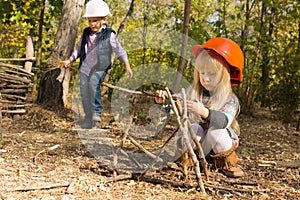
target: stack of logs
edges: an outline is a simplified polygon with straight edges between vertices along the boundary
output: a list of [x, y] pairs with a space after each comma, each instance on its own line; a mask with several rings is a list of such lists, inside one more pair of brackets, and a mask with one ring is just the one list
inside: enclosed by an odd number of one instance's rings
[[[0, 102], [1, 110], [2, 114], [8, 113], [15, 114], [22, 114], [26, 112], [27, 108], [32, 105], [32, 86], [31, 77], [35, 74], [31, 73], [32, 63], [35, 59], [33, 56], [34, 51], [33, 46], [32, 38], [27, 36], [26, 54], [26, 58], [0, 58]], [[13, 62], [19, 62], [26, 63], [23, 65], [16, 65], [11, 63]]]
[[0, 103], [1, 101], [1, 109], [3, 114], [7, 113], [20, 114], [25, 113], [27, 107], [31, 106], [32, 98], [30, 98], [32, 85], [31, 80], [32, 73], [25, 71], [21, 66], [10, 64], [0, 62], [0, 88], [1, 98]]

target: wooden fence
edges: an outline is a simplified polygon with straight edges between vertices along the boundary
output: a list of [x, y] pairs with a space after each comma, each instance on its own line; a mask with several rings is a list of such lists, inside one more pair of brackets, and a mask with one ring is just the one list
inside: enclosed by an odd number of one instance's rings
[[[26, 46], [26, 58], [0, 58], [0, 95], [1, 116], [6, 113], [17, 114], [21, 114], [26, 113], [26, 110], [31, 106], [33, 101], [32, 96], [32, 89], [33, 85], [31, 79], [34, 74], [31, 72], [32, 68], [32, 62], [36, 60], [34, 56], [33, 39], [28, 35]], [[16, 61], [20, 62], [25, 64], [23, 65], [16, 65], [11, 63]]]

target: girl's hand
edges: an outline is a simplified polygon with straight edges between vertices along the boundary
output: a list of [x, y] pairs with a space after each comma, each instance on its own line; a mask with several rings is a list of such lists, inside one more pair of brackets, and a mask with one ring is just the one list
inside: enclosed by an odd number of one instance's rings
[[203, 103], [198, 100], [187, 100], [187, 110], [190, 112], [200, 116], [200, 117], [205, 119], [207, 118], [209, 114], [209, 110], [203, 105]]
[[167, 91], [163, 90], [157, 90], [155, 94], [155, 102], [159, 104], [165, 103], [164, 102], [165, 100], [168, 95], [167, 96]]

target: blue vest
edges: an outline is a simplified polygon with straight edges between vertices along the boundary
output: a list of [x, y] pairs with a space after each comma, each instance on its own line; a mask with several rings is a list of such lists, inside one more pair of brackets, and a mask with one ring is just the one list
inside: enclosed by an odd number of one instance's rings
[[[95, 40], [96, 40], [97, 55], [98, 61], [91, 71], [92, 74], [95, 71], [106, 71], [111, 68], [111, 62], [112, 48], [110, 44], [110, 37], [112, 32], [114, 33], [116, 32], [112, 29], [107, 27], [106, 28], [101, 30], [101, 31], [97, 36]], [[86, 56], [85, 47], [85, 46], [87, 42], [86, 39], [90, 34], [91, 33], [91, 29], [92, 28], [88, 27], [84, 29], [83, 34], [80, 52], [82, 52], [80, 58], [80, 62], [79, 69]]]

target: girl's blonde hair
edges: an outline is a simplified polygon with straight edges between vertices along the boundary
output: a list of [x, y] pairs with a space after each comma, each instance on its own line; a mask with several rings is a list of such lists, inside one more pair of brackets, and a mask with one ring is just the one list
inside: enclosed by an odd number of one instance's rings
[[[209, 91], [212, 95], [206, 107], [210, 109], [216, 110], [220, 110], [226, 102], [228, 97], [233, 94], [230, 81], [230, 75], [227, 69], [229, 67], [224, 66], [224, 62], [220, 62], [220, 60], [215, 58], [210, 55], [207, 51], [203, 50], [197, 57], [195, 62], [194, 79], [189, 98], [192, 99], [196, 99], [202, 101], [203, 95], [203, 91], [206, 89], [201, 85], [199, 73], [205, 69], [209, 69], [210, 72], [215, 72], [220, 79], [213, 91]], [[235, 118], [231, 125], [236, 127], [235, 128], [239, 129], [237, 121], [236, 122]], [[239, 107], [237, 112], [236, 117], [239, 113]], [[236, 133], [239, 133], [239, 130], [236, 130]]]

